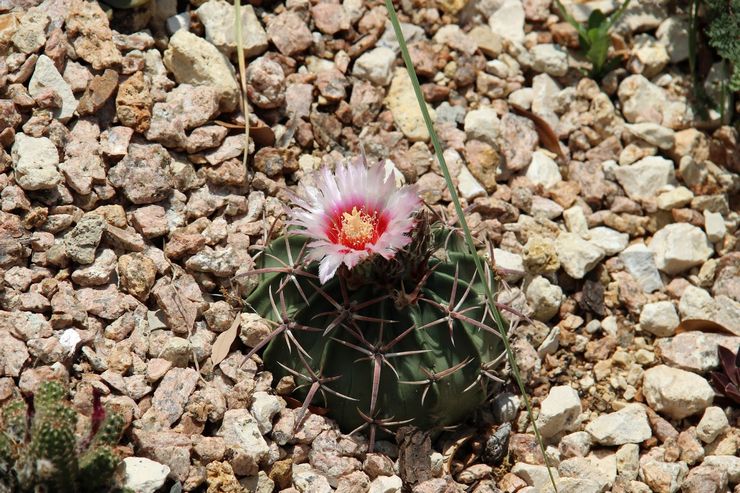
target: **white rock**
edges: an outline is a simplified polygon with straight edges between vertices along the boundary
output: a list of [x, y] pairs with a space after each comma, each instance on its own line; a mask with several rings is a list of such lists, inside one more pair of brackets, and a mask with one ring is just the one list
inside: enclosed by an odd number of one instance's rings
[[649, 293], [660, 289], [664, 286], [655, 262], [655, 254], [642, 243], [637, 243], [628, 247], [620, 253], [619, 258], [624, 264], [627, 271], [641, 286], [644, 292]]
[[392, 76], [392, 69], [395, 62], [396, 56], [395, 52], [390, 48], [381, 46], [364, 53], [355, 61], [352, 74], [361, 79], [367, 80], [377, 85], [385, 87], [391, 82]]
[[697, 437], [705, 443], [711, 443], [722, 433], [730, 428], [727, 416], [720, 407], [712, 406], [706, 409], [700, 421], [697, 425], [696, 430]]
[[123, 460], [124, 477], [123, 482], [123, 486], [137, 493], [155, 493], [165, 482], [170, 472], [169, 466], [154, 461], [143, 457], [128, 457]]
[[643, 379], [643, 393], [649, 406], [654, 410], [675, 419], [681, 419], [703, 411], [711, 404], [714, 396], [714, 391], [707, 381], [702, 377], [693, 373], [663, 365], [659, 365], [645, 371]]
[[233, 457], [230, 461], [235, 473], [240, 476], [245, 475], [249, 476], [258, 474], [258, 465], [268, 456], [270, 449], [259, 428], [257, 420], [245, 409], [231, 409], [226, 412], [217, 436], [223, 436], [226, 446], [233, 450]]
[[636, 480], [638, 475], [639, 467], [639, 445], [632, 443], [628, 443], [621, 446], [616, 453], [616, 464], [618, 474], [630, 480]]
[[487, 194], [485, 189], [472, 174], [466, 166], [462, 164], [458, 177], [458, 189], [462, 197], [469, 201], [469, 202], [478, 197], [485, 197]]
[[207, 85], [213, 87], [219, 94], [220, 109], [225, 112], [230, 112], [237, 108], [239, 101], [239, 90], [234, 70], [229, 59], [212, 44], [204, 39], [184, 30], [179, 30], [170, 38], [168, 47], [164, 54], [163, 61], [168, 70], [172, 72], [177, 82], [181, 84], [191, 84], [196, 86]]
[[472, 55], [478, 48], [477, 44], [473, 38], [467, 34], [456, 24], [448, 24], [440, 27], [435, 34], [433, 39], [436, 43], [446, 45], [453, 49], [469, 55]]
[[552, 44], [540, 44], [532, 47], [533, 65], [534, 70], [538, 72], [543, 72], [556, 77], [564, 76], [568, 70], [568, 57], [567, 52], [558, 45]]
[[724, 295], [720, 295], [714, 298], [705, 290], [692, 285], [686, 288], [681, 296], [679, 303], [679, 313], [682, 319], [705, 319], [717, 322], [727, 328], [736, 335], [740, 336], [740, 303]]
[[670, 60], [666, 47], [662, 44], [656, 41], [652, 36], [643, 33], [634, 37], [633, 42], [632, 54], [633, 58], [630, 61], [630, 66], [636, 68], [634, 69], [648, 78], [656, 77], [666, 66]]
[[534, 92], [532, 88], [527, 87], [527, 88], [518, 89], [510, 93], [508, 97], [508, 101], [512, 103], [516, 104], [526, 109], [530, 109], [531, 108], [534, 96]]
[[[522, 462], [518, 462], [512, 467], [511, 472], [525, 481], [529, 486], [533, 486], [536, 491], [541, 491], [549, 485], [551, 484], [547, 467], [543, 465], [533, 465]], [[559, 477], [557, 469], [551, 467], [551, 472], [555, 480], [557, 481]]]
[[656, 340], [655, 349], [659, 352], [664, 363], [673, 367], [701, 374], [705, 374], [718, 367], [720, 363], [717, 350], [720, 345], [734, 350], [740, 346], [740, 337], [716, 333], [708, 333], [697, 331], [681, 332], [673, 337]]
[[[398, 127], [408, 139], [412, 141], [429, 141], [429, 134], [425, 122], [417, 101], [411, 81], [405, 69], [401, 68], [397, 68], [394, 74], [386, 99], [386, 103], [393, 117], [394, 121]], [[435, 111], [427, 104], [427, 109], [431, 118], [432, 122], [434, 122], [436, 115]]]
[[555, 241], [556, 250], [562, 267], [568, 275], [576, 279], [581, 279], [601, 261], [604, 257], [604, 252], [601, 248], [573, 233], [561, 233]]
[[[603, 485], [599, 482], [595, 480], [587, 478], [562, 477], [556, 480], [557, 492], [561, 493], [565, 492], [570, 493], [603, 493]], [[555, 493], [555, 490], [552, 485], [548, 483], [543, 490], [536, 490], [537, 492], [548, 493]], [[524, 491], [529, 489], [534, 490], [534, 488], [524, 488], [516, 491], [523, 493], [535, 493], [534, 491], [526, 492]]]
[[563, 4], [568, 12], [572, 15], [577, 22], [584, 23], [587, 21], [593, 11], [598, 9], [607, 15], [615, 10], [618, 4], [615, 0], [593, 0], [583, 3], [573, 0], [563, 0]]
[[575, 205], [563, 212], [563, 218], [566, 226], [569, 232], [577, 234], [582, 237], [588, 238], [588, 223], [582, 207]]
[[561, 87], [552, 77], [547, 74], [538, 74], [532, 78], [532, 89], [533, 93], [531, 110], [546, 121], [552, 128], [556, 128], [559, 124], [559, 118], [555, 112], [556, 98], [561, 91]]
[[714, 456], [706, 456], [701, 464], [716, 467], [726, 472], [730, 483], [735, 484], [740, 483], [740, 457], [727, 455], [718, 455]]
[[73, 329], [66, 329], [59, 338], [59, 342], [66, 350], [69, 355], [74, 354], [76, 350], [78, 345], [81, 341], [81, 338], [77, 330]]
[[504, 38], [517, 43], [524, 43], [524, 29], [525, 13], [521, 0], [503, 0], [498, 8], [489, 16], [489, 25], [492, 31]]
[[599, 486], [595, 491], [605, 492], [610, 490], [616, 479], [617, 471], [616, 457], [614, 453], [609, 453], [605, 455], [601, 452], [598, 456], [593, 453], [586, 457], [575, 457], [567, 459], [561, 462], [558, 468], [561, 480], [565, 477], [577, 478], [581, 480], [589, 480], [594, 482]]
[[562, 180], [562, 178], [557, 163], [543, 152], [538, 150], [533, 153], [531, 162], [526, 173], [526, 177], [535, 184], [541, 184], [546, 188], [550, 188]]
[[521, 279], [525, 272], [521, 255], [497, 248], [495, 248], [493, 253], [496, 267], [499, 267], [513, 272], [503, 274], [504, 279], [508, 282], [515, 282]]
[[639, 404], [629, 404], [618, 411], [599, 416], [588, 424], [585, 429], [599, 444], [608, 446], [621, 445], [628, 443], [640, 443], [652, 437], [652, 432], [645, 409]]
[[677, 493], [688, 471], [688, 465], [684, 462], [672, 462], [672, 463], [655, 460], [649, 460], [641, 464], [639, 476], [653, 491], [659, 491], [667, 493]]
[[640, 327], [645, 330], [659, 337], [669, 337], [675, 334], [675, 330], [680, 322], [678, 315], [672, 302], [668, 301], [657, 301], [659, 302], [644, 304], [640, 317]]
[[526, 289], [526, 296], [528, 304], [532, 307], [533, 311], [532, 317], [539, 321], [546, 322], [556, 315], [559, 309], [563, 299], [563, 294], [562, 290], [559, 286], [552, 284], [545, 278], [541, 276], [536, 276], [529, 284]]
[[655, 254], [656, 264], [659, 269], [668, 274], [675, 275], [703, 263], [710, 258], [714, 251], [705, 234], [701, 229], [688, 223], [673, 223], [667, 225], [655, 233], [649, 247]]
[[633, 164], [626, 166], [620, 166], [614, 169], [614, 174], [620, 184], [630, 198], [637, 201], [653, 199], [656, 197], [658, 190], [668, 185], [676, 184], [673, 161], [657, 156], [648, 156]]
[[547, 397], [542, 401], [539, 415], [536, 421], [541, 435], [545, 438], [549, 438], [564, 431], [569, 431], [575, 424], [582, 410], [580, 399], [577, 391], [567, 385], [551, 387]]
[[659, 42], [664, 45], [670, 58], [671, 63], [676, 64], [688, 59], [689, 55], [689, 27], [688, 23], [683, 17], [673, 16], [664, 20], [660, 25], [656, 31], [656, 36]]
[[394, 475], [392, 476], [377, 476], [370, 484], [368, 493], [396, 493], [400, 492], [403, 485], [401, 478], [398, 476]]
[[647, 122], [641, 123], [625, 124], [625, 126], [632, 134], [648, 143], [656, 146], [662, 149], [667, 150], [671, 149], [675, 143], [675, 131], [655, 123]]
[[70, 85], [64, 80], [62, 76], [56, 68], [53, 61], [47, 55], [40, 55], [37, 60], [34, 71], [29, 83], [28, 90], [30, 95], [35, 97], [43, 90], [48, 88], [52, 89], [61, 97], [62, 103], [61, 108], [54, 110], [54, 117], [63, 123], [67, 122], [73, 115], [77, 108], [78, 102], [75, 98]]
[[302, 493], [332, 493], [332, 489], [327, 477], [313, 469], [310, 464], [306, 463], [294, 464], [292, 470], [292, 480], [293, 484], [298, 491]]
[[464, 129], [468, 140], [475, 139], [484, 141], [497, 146], [497, 140], [500, 135], [500, 121], [496, 112], [492, 107], [483, 107], [478, 109], [470, 111], [465, 115], [464, 124]]
[[646, 122], [653, 122], [674, 130], [682, 128], [693, 118], [693, 112], [685, 101], [674, 98], [664, 89], [654, 84], [642, 75], [636, 74], [627, 77], [620, 84], [618, 90], [618, 96], [622, 106], [622, 112], [626, 120], [631, 123]]
[[705, 229], [708, 240], [714, 243], [722, 240], [727, 232], [727, 228], [721, 213], [715, 212], [711, 212], [708, 210], [704, 210]]
[[609, 256], [615, 255], [621, 252], [627, 247], [629, 240], [629, 235], [626, 233], [622, 233], [607, 227], [599, 226], [588, 230], [587, 238], [592, 243], [603, 249], [606, 255]]
[[191, 16], [190, 12], [184, 12], [179, 14], [168, 17], [165, 22], [166, 27], [169, 34], [171, 35], [180, 30], [189, 30], [191, 25]]
[[532, 200], [530, 211], [531, 216], [535, 218], [539, 218], [543, 217], [549, 220], [553, 220], [561, 216], [564, 208], [554, 201], [537, 195], [535, 195]]
[[[206, 32], [206, 39], [217, 47], [225, 54], [229, 56], [235, 51], [237, 47], [234, 17], [234, 6], [223, 0], [210, 0], [197, 8], [196, 13], [203, 24]], [[242, 43], [245, 57], [255, 57], [264, 53], [268, 47], [268, 37], [251, 4], [241, 6], [242, 30]]]
[[22, 189], [31, 191], [38, 190], [44, 190], [53, 188], [62, 181], [62, 176], [58, 169], [59, 157], [57, 149], [50, 139], [43, 137], [30, 137], [21, 132], [15, 135], [15, 140], [11, 151], [15, 180]]
[[264, 392], [254, 392], [253, 399], [250, 408], [251, 414], [256, 419], [260, 432], [264, 435], [268, 433], [272, 430], [272, 419], [284, 406], [281, 398]]
[[[385, 23], [385, 29], [383, 34], [377, 44], [378, 47], [386, 47], [392, 49], [396, 54], [400, 53], [400, 47], [393, 26], [389, 20]], [[424, 28], [413, 23], [401, 22], [400, 24], [402, 33], [407, 44], [424, 39], [425, 39], [425, 33]]]
[[671, 210], [676, 208], [680, 208], [690, 203], [694, 196], [694, 194], [687, 187], [679, 186], [669, 191], [659, 194], [657, 200], [657, 205], [659, 209], [666, 210]]

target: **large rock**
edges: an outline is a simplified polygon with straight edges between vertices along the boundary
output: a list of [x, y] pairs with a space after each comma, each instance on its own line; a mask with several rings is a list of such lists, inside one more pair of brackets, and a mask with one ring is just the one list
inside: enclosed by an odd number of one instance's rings
[[[195, 12], [203, 24], [206, 32], [206, 39], [221, 50], [225, 55], [229, 56], [237, 49], [237, 39], [234, 18], [234, 7], [229, 3], [223, 0], [210, 0], [199, 7]], [[260, 55], [268, 49], [268, 39], [267, 34], [256, 14], [252, 5], [242, 5], [241, 9], [242, 39], [242, 45], [245, 57], [251, 58]]]
[[138, 493], [155, 493], [165, 482], [170, 472], [170, 467], [144, 457], [128, 457], [123, 460], [123, 486]]
[[64, 242], [67, 255], [74, 261], [80, 264], [86, 265], [94, 263], [96, 250], [101, 240], [103, 232], [106, 226], [106, 221], [102, 216], [96, 215], [87, 215], [82, 217], [75, 227], [65, 237]]
[[477, 139], [488, 143], [494, 146], [497, 146], [497, 141], [501, 133], [501, 122], [498, 117], [497, 112], [492, 107], [483, 107], [470, 111], [466, 114], [464, 121], [464, 129], [468, 140]]
[[668, 337], [673, 335], [679, 323], [679, 318], [673, 303], [669, 301], [658, 301], [660, 302], [651, 303], [644, 305], [640, 317], [640, 327], [644, 330], [653, 334], [659, 337]]
[[601, 415], [587, 425], [586, 430], [599, 444], [609, 446], [622, 445], [628, 443], [640, 443], [650, 438], [652, 433], [645, 409], [640, 404], [630, 404], [618, 411], [612, 413]]
[[733, 351], [740, 346], [740, 337], [723, 334], [706, 333], [698, 331], [682, 332], [674, 337], [656, 341], [656, 348], [660, 351], [661, 359], [671, 366], [701, 374], [717, 368], [719, 364], [719, 358], [717, 352], [718, 346], [723, 346]]
[[521, 0], [505, 0], [498, 3], [499, 7], [490, 14], [489, 21], [489, 25], [492, 31], [504, 38], [517, 43], [524, 43], [524, 29], [525, 13]]
[[245, 409], [234, 409], [226, 411], [221, 427], [216, 436], [222, 436], [227, 446], [233, 450], [234, 455], [231, 461], [235, 474], [242, 476], [256, 475], [259, 470], [259, 464], [267, 458], [270, 448], [262, 436], [257, 420]]
[[649, 293], [660, 289], [664, 286], [656, 265], [654, 253], [646, 246], [642, 243], [635, 243], [624, 250], [620, 253], [619, 258], [625, 266], [626, 271], [640, 284], [644, 292]]
[[618, 181], [629, 197], [634, 200], [643, 200], [654, 199], [657, 195], [658, 190], [667, 185], [672, 185], [676, 183], [675, 178], [673, 162], [665, 158], [654, 156], [649, 156], [633, 164], [616, 168], [614, 173]]
[[173, 181], [169, 171], [169, 167], [171, 160], [169, 153], [160, 144], [131, 144], [127, 155], [115, 166], [109, 170], [108, 179], [113, 186], [123, 190], [123, 194], [128, 200], [137, 205], [157, 202], [167, 197], [173, 186]]
[[15, 181], [22, 189], [30, 191], [52, 189], [62, 181], [62, 176], [58, 169], [59, 161], [58, 152], [52, 141], [45, 137], [30, 137], [20, 132], [16, 137], [11, 151]]
[[660, 365], [646, 370], [643, 379], [643, 393], [650, 407], [654, 410], [675, 419], [681, 419], [702, 412], [712, 403], [714, 392], [707, 380], [696, 374], [664, 365]]
[[387, 86], [391, 81], [393, 75], [392, 69], [396, 59], [396, 56], [393, 50], [387, 47], [377, 47], [365, 53], [356, 59], [353, 68], [352, 74], [361, 79], [366, 80], [380, 86]]
[[78, 106], [78, 102], [75, 98], [70, 85], [64, 80], [51, 59], [45, 55], [40, 55], [37, 61], [34, 72], [29, 83], [29, 94], [34, 97], [46, 89], [53, 89], [61, 98], [61, 107], [54, 111], [54, 117], [64, 123], [70, 119], [73, 115]]
[[575, 279], [581, 279], [601, 261], [604, 257], [604, 252], [601, 248], [590, 242], [583, 239], [578, 235], [574, 233], [561, 233], [555, 241], [555, 246], [561, 265], [567, 274]]
[[232, 112], [237, 108], [239, 100], [239, 91], [233, 67], [227, 57], [220, 52], [215, 46], [204, 39], [184, 30], [179, 30], [170, 39], [169, 45], [164, 54], [163, 61], [168, 70], [172, 72], [177, 82], [182, 84], [203, 85], [211, 86], [218, 91], [220, 98], [220, 107], [223, 112]]
[[542, 401], [541, 406], [540, 413], [537, 419], [537, 424], [540, 432], [544, 438], [548, 438], [572, 428], [576, 421], [582, 410], [580, 399], [577, 391], [567, 385], [552, 387], [547, 397]]
[[557, 163], [551, 158], [541, 151], [535, 151], [526, 173], [526, 177], [533, 183], [542, 185], [546, 188], [552, 187], [562, 180], [562, 178]]
[[[389, 91], [386, 102], [393, 116], [395, 123], [408, 139], [412, 141], [425, 141], [429, 140], [429, 135], [413, 89], [413, 86], [406, 70], [402, 68], [398, 68], [395, 72]], [[435, 113], [433, 109], [427, 106], [432, 122], [435, 118]]]
[[674, 130], [684, 128], [693, 117], [692, 111], [686, 102], [674, 98], [664, 89], [654, 84], [642, 75], [636, 74], [627, 77], [619, 84], [618, 96], [622, 106], [622, 112], [626, 120], [631, 123], [652, 122]]
[[700, 228], [687, 223], [674, 223], [667, 225], [655, 233], [649, 247], [654, 252], [658, 269], [668, 274], [675, 275], [702, 264], [711, 257], [714, 251], [705, 234]]

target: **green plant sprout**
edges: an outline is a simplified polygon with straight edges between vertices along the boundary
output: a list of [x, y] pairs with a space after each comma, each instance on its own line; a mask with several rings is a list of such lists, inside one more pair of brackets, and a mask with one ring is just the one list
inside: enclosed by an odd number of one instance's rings
[[565, 8], [559, 0], [554, 1], [564, 19], [577, 30], [582, 53], [591, 62], [591, 69], [585, 73], [595, 80], [599, 80], [619, 65], [622, 60], [620, 56], [609, 57], [608, 51], [611, 44], [610, 40], [609, 31], [622, 15], [629, 4], [630, 0], [624, 1], [620, 7], [607, 17], [601, 10], [597, 9], [591, 13], [585, 25], [578, 22]]

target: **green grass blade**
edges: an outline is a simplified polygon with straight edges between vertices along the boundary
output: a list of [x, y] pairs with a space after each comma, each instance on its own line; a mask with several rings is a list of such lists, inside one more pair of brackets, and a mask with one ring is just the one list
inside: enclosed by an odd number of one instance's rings
[[250, 129], [249, 114], [247, 95], [246, 68], [246, 64], [244, 56], [242, 32], [241, 5], [241, 0], [235, 0], [234, 4], [235, 26], [235, 30], [237, 49], [237, 56], [241, 88], [241, 98], [240, 100], [242, 112], [245, 120], [245, 138], [243, 160], [243, 165], [246, 169], [249, 150], [249, 133]]
[[434, 127], [422, 93], [420, 85], [412, 63], [395, 9], [391, 0], [385, 0], [385, 4], [398, 41], [403, 59], [414, 89], [415, 94], [446, 183], [452, 199], [459, 222], [463, 230], [467, 246], [473, 257], [476, 267], [485, 289], [487, 301], [501, 335], [512, 371], [525, 403], [526, 408], [547, 467], [550, 480], [556, 493], [558, 490], [545, 451], [544, 443], [535, 422], [529, 397], [520, 374], [502, 317], [495, 305], [493, 293], [493, 288], [488, 281], [488, 277], [476, 250], [471, 231], [468, 225], [455, 187], [443, 154], [442, 148]]

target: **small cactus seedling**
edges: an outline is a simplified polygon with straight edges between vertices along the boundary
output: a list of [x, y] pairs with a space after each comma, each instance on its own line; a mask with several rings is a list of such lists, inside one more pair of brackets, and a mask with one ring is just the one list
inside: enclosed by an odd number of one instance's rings
[[313, 177], [316, 186], [306, 185], [290, 216], [288, 235], [273, 240], [260, 255], [258, 266], [252, 273], [259, 276], [259, 286], [248, 296], [246, 305], [274, 324], [273, 332], [252, 350], [250, 355], [263, 349], [263, 363], [277, 378], [292, 376], [298, 386], [296, 392], [304, 399], [303, 410], [310, 404], [325, 406], [344, 431], [369, 429], [371, 445], [378, 429], [388, 432], [391, 426], [409, 422], [420, 428], [437, 429], [462, 422], [488, 398], [497, 367], [505, 358], [501, 340], [484, 297], [484, 288], [474, 262], [457, 233], [442, 222], [430, 224], [428, 213], [420, 211], [420, 200], [411, 186], [398, 189], [379, 164], [368, 168], [362, 159], [348, 165], [338, 165], [334, 176], [326, 168]]
[[120, 438], [123, 426], [123, 418], [119, 415], [106, 412], [100, 402], [99, 394], [94, 392], [94, 407], [90, 433], [79, 441], [76, 436], [77, 412], [66, 402], [66, 390], [57, 382], [46, 382], [41, 385], [37, 393], [26, 401], [16, 400], [5, 405], [0, 415], [0, 493], [50, 492], [69, 493], [100, 493], [114, 490], [114, 472], [120, 460], [112, 448]]

